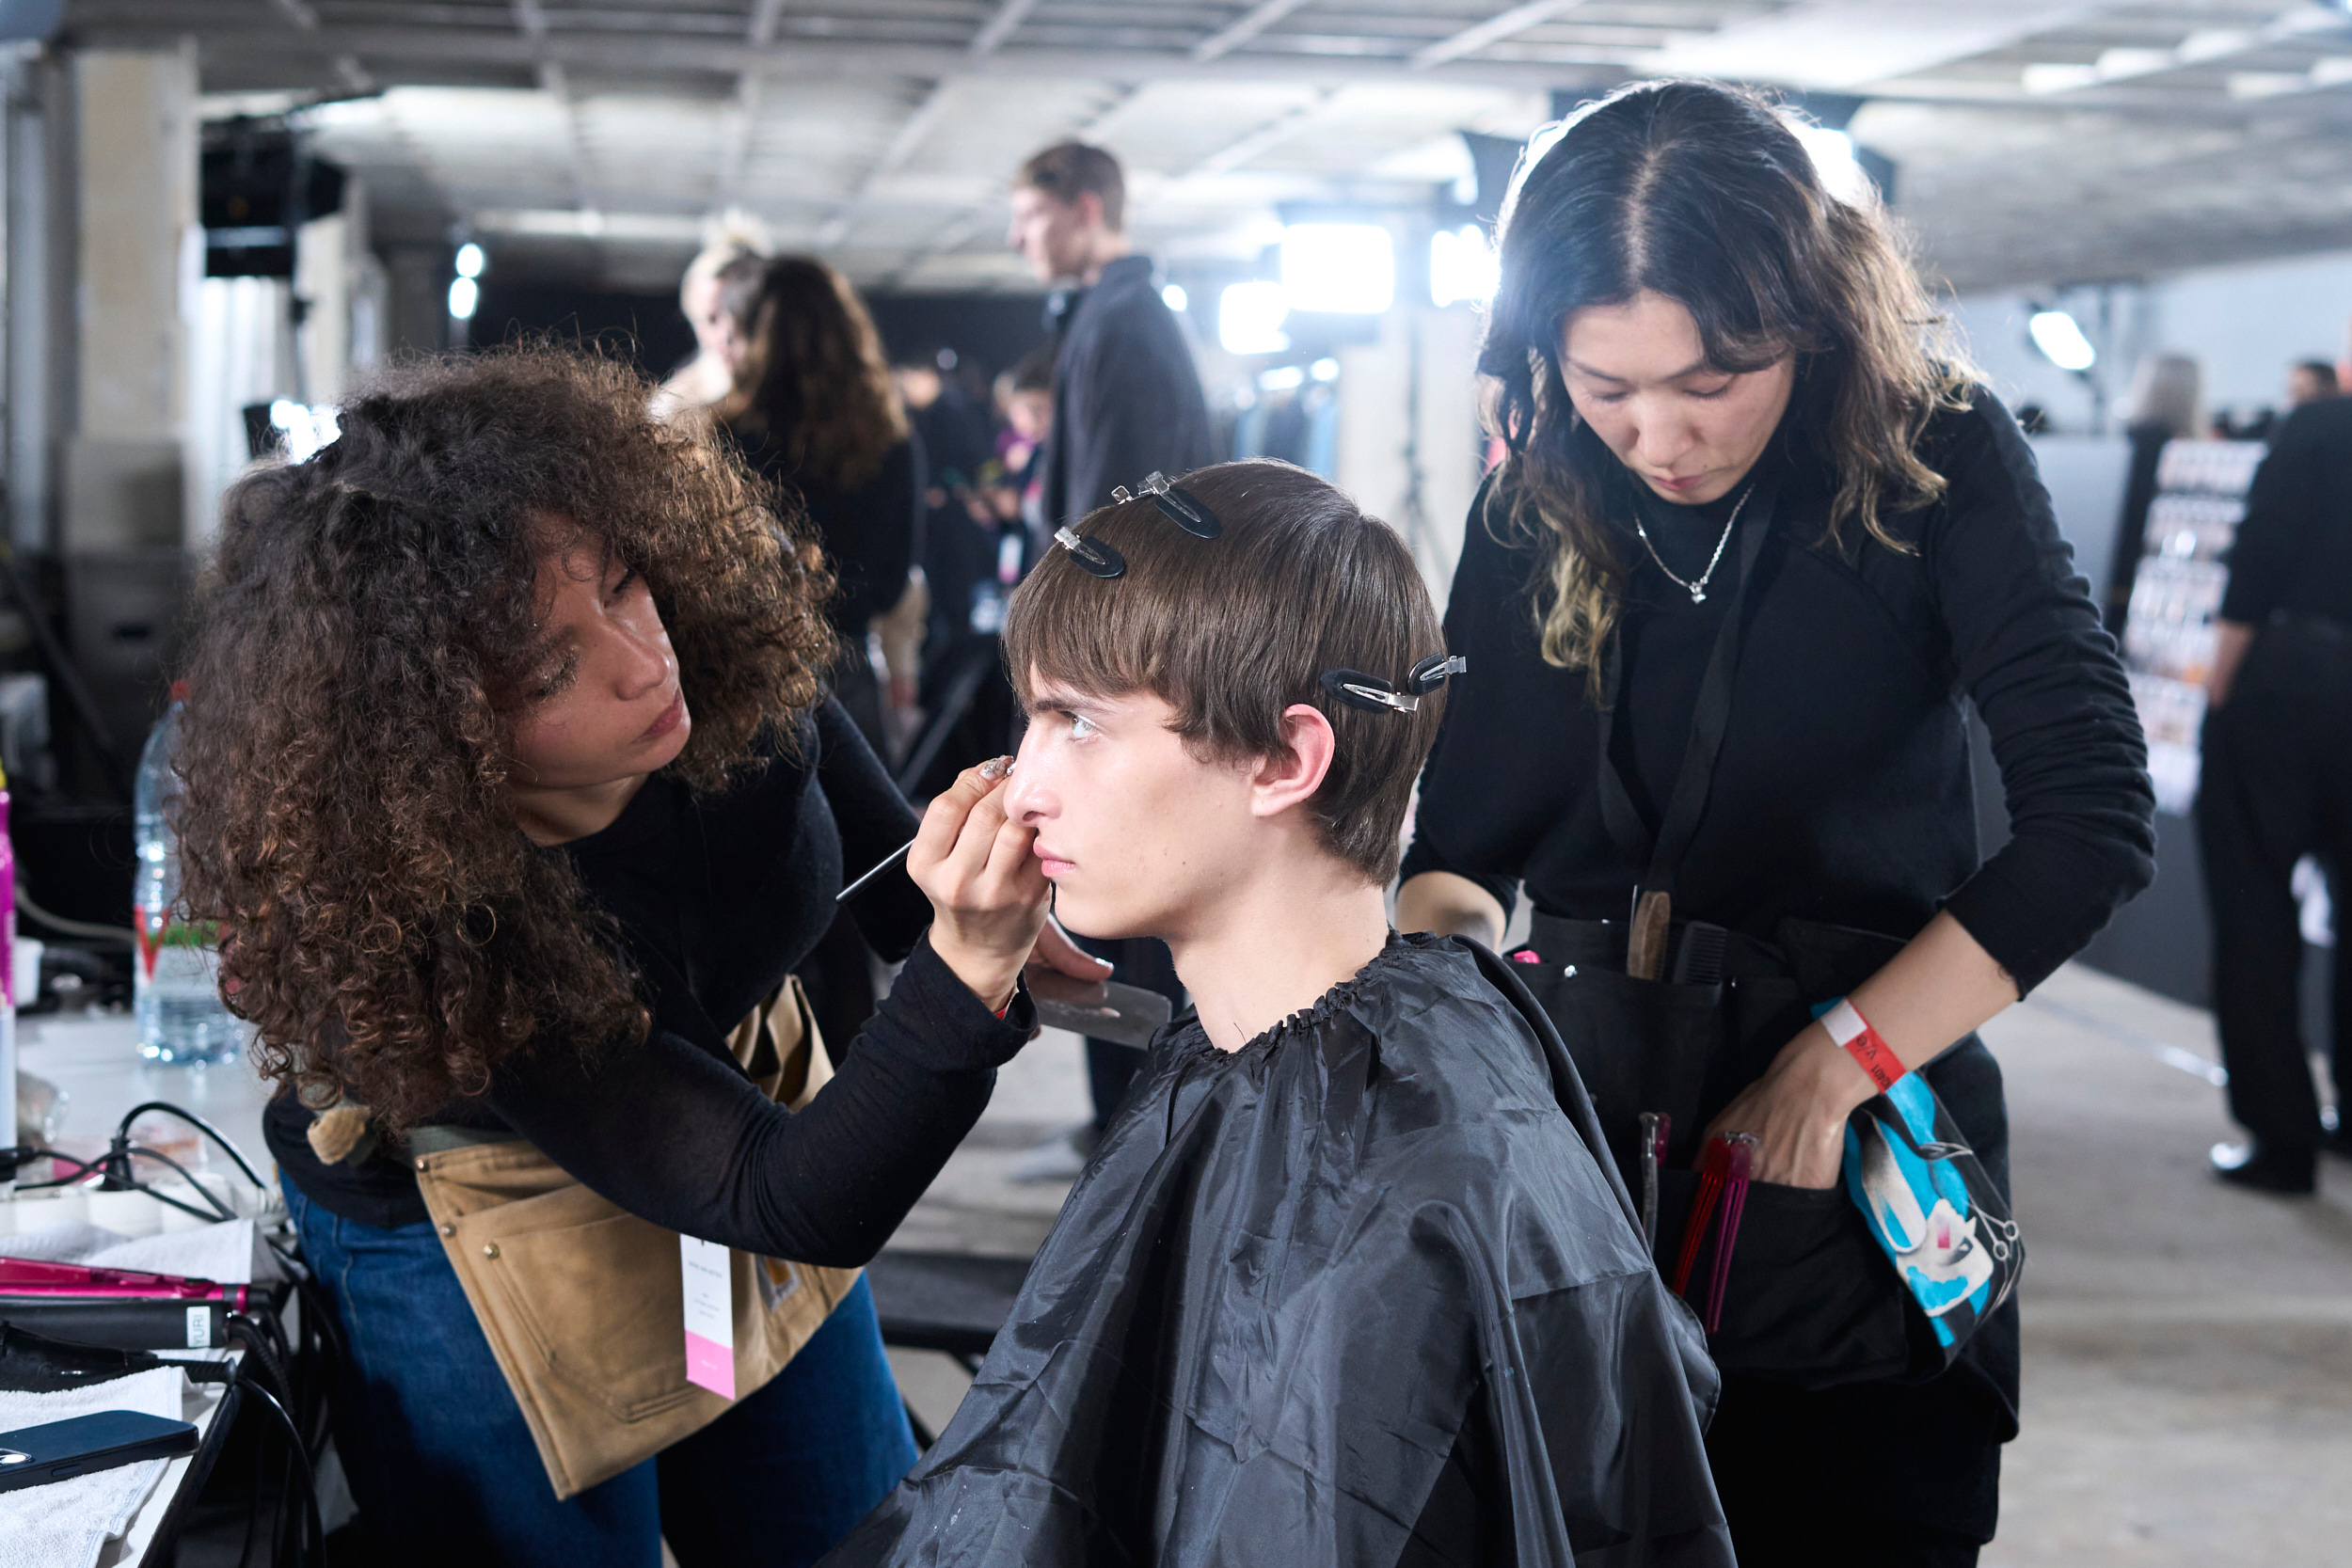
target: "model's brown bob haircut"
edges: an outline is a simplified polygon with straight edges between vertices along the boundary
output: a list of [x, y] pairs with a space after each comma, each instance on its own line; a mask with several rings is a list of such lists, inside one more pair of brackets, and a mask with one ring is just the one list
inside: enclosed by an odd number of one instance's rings
[[1328, 717], [1337, 739], [1333, 759], [1311, 807], [1327, 847], [1379, 885], [1396, 873], [1408, 796], [1442, 718], [1443, 689], [1422, 698], [1416, 713], [1370, 712], [1332, 699], [1319, 679], [1325, 670], [1352, 669], [1402, 685], [1414, 662], [1442, 651], [1442, 629], [1405, 541], [1327, 482], [1290, 465], [1262, 459], [1200, 468], [1177, 482], [1222, 520], [1222, 537], [1206, 541], [1181, 530], [1147, 497], [1095, 511], [1078, 531], [1114, 546], [1127, 562], [1122, 577], [1098, 579], [1057, 546], [1013, 594], [1004, 638], [1010, 676], [1025, 704], [1043, 683], [1107, 698], [1146, 690], [1176, 710], [1171, 727], [1201, 761], [1238, 762], [1287, 753], [1280, 716], [1289, 705], [1307, 703]]
[[1032, 155], [1022, 166], [1014, 186], [1035, 188], [1070, 206], [1082, 195], [1093, 194], [1100, 199], [1104, 225], [1115, 233], [1124, 231], [1124, 187], [1122, 166], [1107, 150], [1072, 140], [1051, 146]]

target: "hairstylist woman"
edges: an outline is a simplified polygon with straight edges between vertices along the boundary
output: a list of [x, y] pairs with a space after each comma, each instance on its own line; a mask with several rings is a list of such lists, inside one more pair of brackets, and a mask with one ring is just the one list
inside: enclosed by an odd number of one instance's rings
[[871, 743], [880, 744], [882, 733], [879, 689], [866, 651], [869, 624], [899, 602], [917, 554], [924, 466], [871, 319], [847, 278], [815, 258], [744, 256], [718, 273], [722, 348], [735, 373], [735, 388], [716, 408], [738, 436], [755, 471], [801, 499], [839, 580], [827, 612], [843, 645], [835, 675], [840, 699]]
[[[362, 1513], [406, 1558], [434, 1562], [656, 1564], [665, 1537], [682, 1563], [810, 1562], [876, 1501], [914, 1457], [863, 1281], [842, 1272], [873, 1256], [973, 1123], [1033, 1016], [1015, 982], [1042, 922], [1043, 879], [977, 771], [932, 804], [908, 867], [938, 912], [904, 884], [864, 907], [870, 931], [908, 964], [837, 1078], [808, 1101], [822, 1066], [785, 977], [831, 921], [843, 872], [880, 861], [917, 822], [822, 685], [824, 567], [728, 453], [692, 427], [654, 422], [643, 381], [612, 364], [541, 350], [415, 365], [342, 408], [340, 438], [309, 462], [257, 472], [232, 491], [188, 670], [183, 838], [188, 904], [225, 927], [235, 1008], [259, 1027], [258, 1063], [282, 1085], [265, 1123], [308, 1259], [337, 1306], [348, 1350], [335, 1431]], [[718, 1243], [718, 1328], [734, 1338], [737, 1401], [688, 1387], [680, 1242]], [[683, 1438], [650, 1460], [647, 1432]]]
[[[1888, 1565], [1970, 1563], [1995, 1523], [1998, 1445], [2015, 1431], [2017, 1356], [2013, 1302], [1992, 1313], [1947, 1370], [1906, 1357], [1905, 1296], [1846, 1200], [1837, 1181], [1846, 1117], [1878, 1087], [1809, 1008], [1844, 994], [1903, 1068], [1921, 1068], [1996, 1185], [2006, 1187], [2006, 1121], [1996, 1066], [1971, 1032], [2045, 977], [2151, 878], [2152, 802], [2128, 689], [2013, 422], [1989, 393], [1921, 344], [1931, 313], [1877, 207], [1832, 198], [1789, 127], [1763, 102], [1710, 85], [1634, 86], [1580, 113], [1528, 173], [1503, 223], [1502, 275], [1481, 369], [1499, 379], [1506, 461], [1472, 514], [1447, 617], [1450, 648], [1469, 660], [1423, 779], [1398, 925], [1499, 940], [1518, 884], [1537, 910], [1523, 971], [1573, 1043], [1605, 1007], [1629, 1041], [1694, 1017], [1705, 1086], [1672, 1130], [1672, 1164], [1689, 1164], [1706, 1132], [1758, 1138], [1727, 1298], [1794, 1302], [1787, 1320], [1730, 1353], [1708, 1448], [1742, 1561]], [[1976, 702], [1999, 757], [2015, 837], [1979, 865], [1963, 698]], [[1746, 1244], [1800, 1221], [1862, 1269], [1835, 1279]], [[1629, 942], [1636, 884], [1668, 894], [1673, 927]], [[1802, 1322], [1859, 1291], [1853, 1344], [1836, 1322]], [[1789, 1327], [1812, 1333], [1811, 1360], [1773, 1362]], [[1659, 1108], [1595, 1093], [1605, 1118]], [[1661, 1258], [1681, 1233], [1661, 1223]]]

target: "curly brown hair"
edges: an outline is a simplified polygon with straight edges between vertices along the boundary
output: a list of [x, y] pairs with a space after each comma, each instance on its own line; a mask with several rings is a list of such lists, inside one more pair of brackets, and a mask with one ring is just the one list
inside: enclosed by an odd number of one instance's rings
[[523, 343], [488, 353], [407, 363], [342, 405], [340, 437], [309, 461], [254, 471], [227, 496], [215, 563], [202, 585], [184, 670], [189, 685], [176, 765], [185, 785], [177, 812], [187, 913], [221, 924], [235, 1011], [258, 1026], [257, 1065], [315, 1107], [347, 1094], [395, 1131], [487, 1085], [493, 1068], [537, 1038], [595, 1045], [642, 1038], [646, 1022], [608, 922], [589, 906], [565, 856], [524, 838], [508, 794], [514, 725], [541, 641], [534, 575], [543, 553], [584, 539], [643, 576], [670, 632], [693, 727], [671, 771], [698, 790], [717, 790], [755, 763], [766, 731], [789, 749], [834, 646], [821, 610], [832, 583], [817, 548], [703, 421], [660, 424], [646, 414], [652, 384], [612, 359]]
[[1494, 507], [1525, 534], [1550, 539], [1549, 593], [1542, 606], [1544, 657], [1560, 668], [1595, 670], [1622, 598], [1627, 573], [1602, 516], [1604, 485], [1622, 477], [1622, 466], [1576, 414], [1561, 374], [1562, 334], [1567, 316], [1584, 306], [1622, 304], [1647, 291], [1681, 303], [1694, 318], [1710, 367], [1731, 374], [1761, 370], [1794, 353], [1799, 366], [1786, 438], [1811, 450], [1835, 474], [1828, 538], [1854, 521], [1884, 546], [1906, 550], [1888, 519], [1935, 502], [1946, 482], [1915, 454], [1916, 441], [1935, 410], [1962, 406], [1974, 385], [1875, 197], [1851, 202], [1830, 194], [1783, 113], [1756, 93], [1700, 81], [1635, 83], [1581, 109], [1522, 177], [1503, 214], [1499, 246], [1502, 276], [1478, 368], [1497, 380], [1490, 416], [1509, 452]]
[[750, 343], [749, 362], [717, 412], [742, 435], [779, 442], [794, 472], [843, 490], [856, 487], [880, 470], [891, 449], [908, 438], [909, 425], [875, 325], [852, 286], [838, 271], [816, 258], [744, 256], [719, 271], [720, 307]]

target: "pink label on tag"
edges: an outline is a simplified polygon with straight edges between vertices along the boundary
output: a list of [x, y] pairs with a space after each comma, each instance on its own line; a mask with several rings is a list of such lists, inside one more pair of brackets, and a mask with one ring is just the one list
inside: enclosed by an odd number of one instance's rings
[[689, 1381], [731, 1401], [736, 1397], [732, 1342], [731, 1254], [727, 1248], [689, 1236], [679, 1236], [682, 1269], [684, 1337]]
[[689, 1331], [685, 1336], [688, 1381], [731, 1401], [736, 1397], [735, 1374], [732, 1348]]

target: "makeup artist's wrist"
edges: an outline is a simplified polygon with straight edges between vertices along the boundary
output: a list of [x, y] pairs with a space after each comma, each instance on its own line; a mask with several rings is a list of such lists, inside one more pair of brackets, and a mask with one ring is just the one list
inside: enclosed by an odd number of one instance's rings
[[934, 953], [991, 1012], [1002, 1016], [1016, 996], [1020, 974], [1027, 956], [1027, 948], [1010, 957], [988, 948], [966, 945], [935, 925], [930, 936]]

